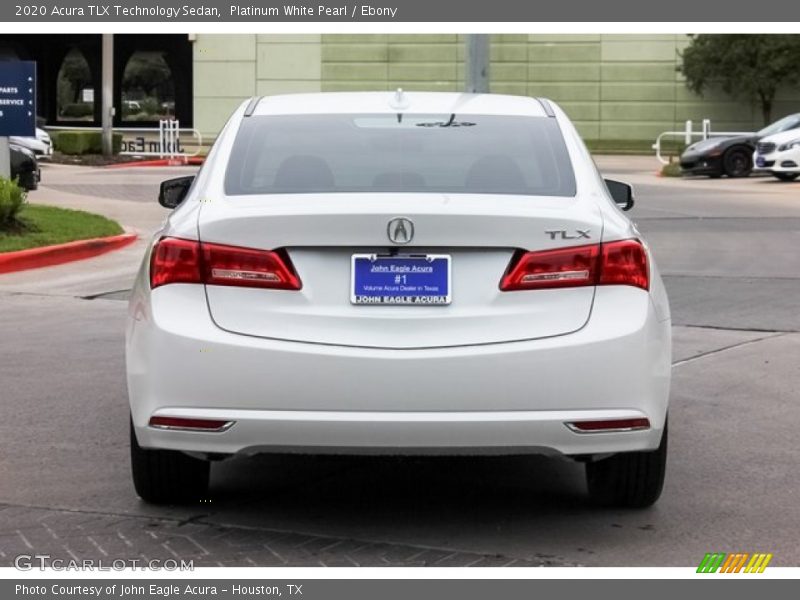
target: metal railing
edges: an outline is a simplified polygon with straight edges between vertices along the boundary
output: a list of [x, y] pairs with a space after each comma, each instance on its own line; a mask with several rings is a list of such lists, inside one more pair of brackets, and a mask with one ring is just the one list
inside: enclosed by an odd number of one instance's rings
[[693, 124], [692, 120], [686, 120], [684, 131], [666, 131], [658, 135], [652, 149], [656, 151], [656, 157], [659, 162], [664, 165], [669, 164], [670, 160], [663, 157], [661, 153], [661, 143], [663, 138], [668, 137], [674, 137], [678, 138], [683, 137], [686, 146], [690, 145], [694, 138], [698, 137], [704, 140], [710, 137], [716, 137], [746, 135], [746, 136], [753, 135], [755, 132], [739, 132], [735, 131], [717, 132], [711, 132], [711, 119], [703, 119], [702, 124], [702, 130], [698, 132], [693, 131]]

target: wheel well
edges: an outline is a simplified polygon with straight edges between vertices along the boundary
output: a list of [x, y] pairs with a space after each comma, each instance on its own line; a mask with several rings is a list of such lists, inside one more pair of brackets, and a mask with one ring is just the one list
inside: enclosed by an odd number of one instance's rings
[[737, 144], [725, 150], [724, 154], [726, 155], [736, 150], [742, 150], [746, 152], [751, 156], [755, 149], [743, 144]]

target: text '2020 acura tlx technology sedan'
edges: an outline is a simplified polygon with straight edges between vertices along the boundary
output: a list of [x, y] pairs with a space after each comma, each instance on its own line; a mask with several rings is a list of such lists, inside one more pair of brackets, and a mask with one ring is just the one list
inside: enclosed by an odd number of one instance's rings
[[242, 104], [225, 125], [198, 175], [163, 182], [159, 202], [174, 209], [148, 250], [132, 293], [126, 334], [133, 481], [142, 499], [158, 503], [193, 501], [208, 491], [210, 462], [234, 455], [267, 452], [394, 454], [563, 454], [585, 463], [590, 497], [604, 504], [639, 508], [654, 503], [662, 492], [667, 448], [667, 411], [670, 377], [670, 314], [665, 291], [649, 249], [623, 212], [634, 203], [630, 185], [602, 179], [573, 125], [558, 106], [546, 100], [522, 97], [398, 91], [394, 93], [332, 93], [255, 98]]

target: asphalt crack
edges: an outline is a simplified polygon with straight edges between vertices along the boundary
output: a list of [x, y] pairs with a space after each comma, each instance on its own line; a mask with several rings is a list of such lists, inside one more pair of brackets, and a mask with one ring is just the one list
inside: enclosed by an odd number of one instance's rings
[[789, 334], [791, 332], [780, 332], [753, 339], [747, 340], [719, 348], [707, 351], [691, 357], [671, 363], [673, 368], [704, 358], [738, 348], [757, 343], [770, 339], [775, 339]]

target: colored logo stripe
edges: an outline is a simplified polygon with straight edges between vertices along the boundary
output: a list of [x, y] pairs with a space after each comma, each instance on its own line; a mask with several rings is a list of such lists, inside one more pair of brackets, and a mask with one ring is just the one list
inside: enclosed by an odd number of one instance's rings
[[773, 554], [769, 553], [765, 554], [761, 553], [762, 554], [754, 554], [744, 571], [746, 573], [763, 573], [773, 556]]
[[729, 554], [720, 571], [722, 573], [739, 573], [750, 555], [747, 553], [735, 553], [733, 554]]
[[707, 553], [701, 562], [696, 572], [701, 573], [715, 573], [727, 555], [724, 553]]
[[773, 556], [771, 553], [757, 553], [753, 554], [745, 553], [734, 553], [730, 554], [722, 553], [706, 553], [703, 559], [697, 569], [696, 573], [715, 573], [718, 571], [721, 573], [739, 573], [744, 569], [743, 573], [763, 573]]

